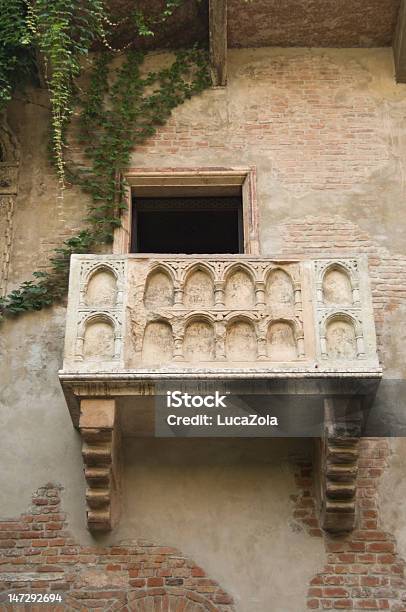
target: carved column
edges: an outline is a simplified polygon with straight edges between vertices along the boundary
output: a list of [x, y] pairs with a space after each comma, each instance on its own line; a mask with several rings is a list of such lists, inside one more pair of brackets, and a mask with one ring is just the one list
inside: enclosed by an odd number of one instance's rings
[[119, 517], [120, 475], [120, 433], [118, 428], [115, 399], [88, 399], [81, 401], [79, 426], [83, 441], [82, 454], [84, 462], [84, 471], [87, 484], [86, 494], [87, 508], [87, 522], [89, 530], [102, 532], [111, 530], [117, 522]]
[[257, 281], [256, 284], [255, 288], [256, 298], [256, 304], [257, 308], [260, 308], [265, 307], [266, 303], [265, 296], [265, 283], [262, 281]]
[[225, 302], [224, 293], [224, 282], [222, 281], [216, 281], [214, 285], [215, 306], [222, 307], [224, 307]]
[[360, 400], [351, 398], [334, 398], [325, 400], [324, 411], [324, 435], [319, 444], [319, 463], [321, 524], [323, 529], [332, 533], [349, 532], [354, 528], [356, 516], [356, 482], [358, 469], [359, 445], [359, 439], [361, 428], [361, 419]]

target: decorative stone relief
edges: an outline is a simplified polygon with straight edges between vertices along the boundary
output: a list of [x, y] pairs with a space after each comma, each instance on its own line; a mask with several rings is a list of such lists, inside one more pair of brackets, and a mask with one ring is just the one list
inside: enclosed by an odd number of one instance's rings
[[161, 307], [172, 306], [174, 302], [174, 290], [172, 281], [166, 272], [165, 272], [159, 270], [155, 271], [148, 277], [145, 291], [144, 304], [147, 309], [151, 310]]
[[255, 305], [255, 292], [254, 285], [248, 273], [243, 270], [239, 269], [228, 276], [225, 287], [225, 303], [226, 307], [232, 309], [236, 308], [241, 309], [250, 308]]
[[251, 323], [244, 321], [234, 321], [227, 327], [226, 344], [226, 356], [231, 361], [238, 361], [242, 362], [247, 361], [255, 361], [257, 357], [257, 341], [255, 331]]
[[103, 368], [115, 370], [122, 368], [134, 371], [144, 367], [180, 369], [189, 368], [248, 368], [259, 362], [262, 369], [273, 369], [279, 361], [285, 367], [304, 368], [308, 363], [342, 368], [371, 357], [371, 319], [370, 298], [362, 284], [357, 260], [276, 261], [265, 258], [234, 256], [192, 258], [187, 256], [150, 257], [141, 255], [125, 256], [95, 256], [77, 256], [72, 273], [77, 276], [75, 305], [70, 308], [69, 326], [72, 332], [73, 359], [80, 370], [95, 370], [97, 361], [104, 361]]
[[163, 363], [168, 363], [172, 360], [174, 351], [174, 341], [172, 331], [170, 324], [164, 321], [154, 321], [147, 324], [144, 335], [142, 353], [143, 362], [150, 365], [154, 364], [158, 366]]
[[350, 322], [338, 319], [336, 319], [327, 324], [326, 334], [327, 354], [330, 359], [355, 359], [357, 356], [356, 340], [354, 327]]
[[105, 261], [102, 259], [99, 261], [93, 259], [91, 260], [85, 260], [81, 262], [80, 271], [80, 295], [79, 297], [80, 307], [84, 309], [93, 308], [87, 302], [88, 287], [95, 275], [102, 272], [105, 274], [110, 274], [116, 279], [115, 292], [116, 290], [115, 302], [110, 307], [117, 311], [121, 309], [123, 301], [124, 280], [125, 270], [125, 261], [121, 259]]
[[214, 289], [213, 282], [209, 274], [202, 270], [196, 270], [189, 275], [185, 283], [184, 298], [184, 303], [186, 307], [195, 309], [203, 307], [209, 307], [214, 305]]
[[213, 326], [206, 321], [201, 320], [199, 321], [193, 321], [187, 325], [185, 332], [184, 343], [184, 358], [192, 363], [197, 362], [202, 362], [213, 361], [215, 357], [215, 339]]
[[273, 308], [279, 309], [288, 306], [293, 306], [294, 302], [294, 288], [290, 277], [284, 270], [278, 269], [274, 269], [269, 275], [266, 287], [267, 304]]
[[318, 260], [314, 261], [315, 279], [315, 300], [321, 358], [326, 359], [343, 361], [351, 361], [366, 358], [365, 328], [364, 315], [366, 311], [365, 296], [361, 297], [360, 286], [361, 282], [359, 262], [353, 259], [343, 260]]
[[[206, 259], [198, 264], [186, 258], [172, 258], [161, 262], [153, 260], [143, 273], [145, 282], [141, 308], [139, 294], [129, 293], [134, 296], [129, 305], [133, 345], [136, 353], [131, 362], [131, 368], [140, 365], [163, 365], [170, 361], [179, 362], [179, 366], [220, 362], [251, 364], [257, 360], [274, 362], [278, 360], [278, 355], [285, 361], [301, 359], [305, 357], [302, 324], [301, 281], [300, 267], [296, 262], [284, 264], [284, 270], [268, 260], [254, 260]], [[267, 349], [266, 331], [270, 322], [274, 321], [274, 312], [286, 319], [285, 346], [275, 346], [272, 350], [272, 357]], [[149, 329], [151, 316], [167, 321], [172, 329], [172, 333], [154, 326]], [[266, 311], [265, 286], [273, 300], [272, 308]], [[153, 340], [150, 336], [153, 330], [158, 336]], [[138, 282], [142, 281], [138, 275], [133, 277]], [[272, 337], [278, 335], [278, 327]]]
[[282, 321], [278, 321], [270, 324], [267, 336], [267, 342], [268, 356], [275, 361], [288, 361], [297, 359], [297, 348], [293, 330], [290, 324]]
[[100, 320], [88, 322], [85, 328], [83, 355], [85, 359], [94, 360], [110, 360], [114, 358], [115, 352], [115, 345], [114, 330], [112, 324], [106, 321]]
[[105, 361], [117, 361], [122, 354], [123, 300], [124, 287], [125, 263], [123, 259], [117, 259], [107, 261], [94, 259], [82, 260], [79, 267], [79, 288], [77, 322], [77, 333], [75, 345], [75, 360], [90, 362]]
[[100, 269], [91, 276], [87, 286], [86, 297], [86, 304], [91, 307], [95, 308], [96, 307], [106, 308], [113, 307], [116, 301], [117, 287], [116, 278], [112, 272], [104, 269]]
[[352, 290], [351, 283], [347, 273], [341, 268], [331, 268], [325, 274], [323, 282], [323, 300], [325, 304], [332, 304], [345, 305], [353, 303]]

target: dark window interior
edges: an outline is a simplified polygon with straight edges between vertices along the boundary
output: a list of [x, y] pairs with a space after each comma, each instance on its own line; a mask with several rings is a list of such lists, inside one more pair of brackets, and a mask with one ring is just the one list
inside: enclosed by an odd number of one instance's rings
[[196, 254], [243, 253], [242, 197], [174, 197], [162, 198], [156, 197], [140, 198], [134, 197], [133, 205], [132, 252], [139, 253]]

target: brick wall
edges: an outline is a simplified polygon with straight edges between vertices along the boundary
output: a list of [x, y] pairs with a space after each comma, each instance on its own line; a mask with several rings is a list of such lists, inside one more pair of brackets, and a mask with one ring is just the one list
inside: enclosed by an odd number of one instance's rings
[[383, 111], [384, 103], [367, 88], [373, 77], [360, 62], [345, 56], [334, 56], [334, 52], [327, 51], [322, 55], [316, 51], [292, 53], [273, 50], [256, 53], [245, 51], [230, 53], [228, 87], [224, 92], [209, 91], [176, 109], [169, 121], [144, 145], [136, 148], [135, 155], [143, 165], [147, 162], [153, 166], [156, 156], [174, 160], [194, 158], [213, 166], [221, 165], [226, 159], [239, 166], [242, 158], [251, 165], [268, 158], [267, 173], [271, 179], [288, 188], [290, 192], [299, 195], [312, 190], [351, 192], [355, 185], [365, 182], [375, 172], [391, 162], [391, 145], [387, 129], [398, 118]]
[[[68, 531], [65, 515], [61, 509], [60, 489], [49, 483], [34, 494], [30, 511], [16, 519], [0, 521], [0, 610], [15, 610], [17, 605], [7, 605], [9, 593], [60, 593], [63, 597], [63, 604], [38, 605], [39, 610], [56, 612], [60, 610], [122, 610], [158, 612], [230, 612], [234, 609], [232, 599], [217, 583], [206, 576], [205, 571], [175, 549], [146, 542], [140, 542], [109, 547], [78, 545]], [[26, 605], [27, 610], [37, 609], [32, 605]]]
[[360, 456], [357, 486], [358, 515], [356, 528], [349, 536], [333, 537], [324, 534], [319, 528], [313, 485], [311, 462], [302, 462], [296, 475], [296, 482], [301, 492], [294, 497], [294, 519], [305, 527], [311, 537], [324, 537], [327, 561], [324, 567], [312, 579], [308, 589], [307, 608], [311, 610], [389, 610], [393, 612], [406, 612], [406, 594], [405, 563], [397, 552], [395, 539], [391, 534], [383, 530], [379, 516], [378, 486], [380, 477], [388, 464], [390, 452], [387, 439], [365, 439], [360, 442]]

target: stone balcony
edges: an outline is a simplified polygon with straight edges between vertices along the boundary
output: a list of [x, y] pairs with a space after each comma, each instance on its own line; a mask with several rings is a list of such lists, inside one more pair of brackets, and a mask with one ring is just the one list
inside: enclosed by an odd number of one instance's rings
[[260, 376], [348, 373], [359, 374], [377, 373], [379, 369], [366, 259], [360, 257], [347, 259], [281, 260], [243, 255], [209, 256], [79, 255], [72, 257], [64, 361], [61, 378], [87, 375], [107, 378], [126, 374], [139, 379], [166, 377], [214, 376], [218, 374], [241, 377]]
[[366, 258], [277, 259], [244, 255], [201, 256], [109, 255], [77, 255], [72, 257], [63, 369], [59, 374], [74, 425], [80, 429], [84, 441], [83, 454], [87, 484], [88, 524], [90, 529], [99, 531], [111, 529], [116, 520], [119, 495], [119, 441], [122, 436], [154, 435], [154, 412], [150, 397], [163, 392], [162, 384], [181, 383], [189, 380], [216, 381], [216, 385], [241, 385], [250, 382], [256, 393], [283, 394], [287, 398], [300, 394], [315, 396], [324, 403], [324, 435], [318, 444], [320, 507], [323, 526], [331, 531], [350, 530], [355, 520], [355, 481], [357, 470], [357, 438], [348, 416], [361, 414], [365, 398], [373, 397], [381, 376], [376, 350], [376, 341]]

